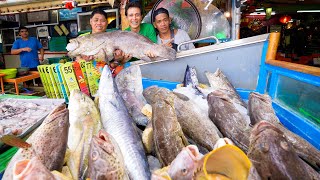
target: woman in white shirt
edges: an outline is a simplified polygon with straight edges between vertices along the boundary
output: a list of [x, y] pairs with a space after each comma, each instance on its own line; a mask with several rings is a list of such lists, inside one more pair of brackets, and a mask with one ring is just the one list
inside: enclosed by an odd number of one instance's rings
[[[155, 11], [154, 12], [152, 21], [155, 28], [158, 30], [157, 41], [158, 44], [164, 44], [176, 50], [179, 43], [180, 43], [191, 40], [189, 36], [184, 30], [180, 29], [170, 29], [171, 19], [170, 19], [168, 10], [164, 8], [160, 8]], [[180, 50], [186, 50], [193, 49], [195, 48], [192, 42], [181, 46]]]

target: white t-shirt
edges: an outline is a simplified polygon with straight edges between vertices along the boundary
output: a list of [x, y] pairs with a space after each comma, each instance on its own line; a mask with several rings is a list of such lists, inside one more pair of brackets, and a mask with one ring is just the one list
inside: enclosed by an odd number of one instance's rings
[[[174, 42], [175, 44], [179, 44], [183, 42], [191, 40], [191, 39], [187, 33], [183, 30], [182, 29], [178, 29], [177, 33], [174, 36]], [[186, 50], [193, 49], [196, 47], [192, 44], [194, 43], [190, 43], [188, 44], [182, 45], [180, 48], [180, 50]], [[167, 43], [171, 39], [163, 40], [158, 36], [160, 35], [157, 35], [157, 44]]]

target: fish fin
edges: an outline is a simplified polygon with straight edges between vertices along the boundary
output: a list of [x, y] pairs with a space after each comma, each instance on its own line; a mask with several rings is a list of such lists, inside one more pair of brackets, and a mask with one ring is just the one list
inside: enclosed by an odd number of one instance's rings
[[31, 144], [30, 144], [19, 138], [13, 135], [5, 135], [1, 137], [0, 140], [2, 142], [8, 145], [17, 147], [22, 148], [27, 148], [31, 147]]
[[184, 101], [189, 101], [190, 100], [189, 97], [188, 97], [183, 94], [177, 92], [173, 92], [173, 94], [174, 94], [180, 99]]

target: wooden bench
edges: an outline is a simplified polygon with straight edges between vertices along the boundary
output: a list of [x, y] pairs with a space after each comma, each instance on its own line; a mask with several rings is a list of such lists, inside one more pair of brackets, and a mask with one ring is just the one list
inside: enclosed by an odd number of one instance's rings
[[[30, 70], [29, 75], [24, 76], [10, 79], [3, 79], [3, 82], [14, 83], [15, 85], [16, 94], [19, 95], [19, 91], [18, 84], [20, 83], [24, 83], [24, 85], [26, 81], [32, 80], [40, 77], [40, 76], [39, 72], [35, 71], [31, 71]], [[1, 86], [2, 88], [2, 92], [3, 90], [3, 84]]]

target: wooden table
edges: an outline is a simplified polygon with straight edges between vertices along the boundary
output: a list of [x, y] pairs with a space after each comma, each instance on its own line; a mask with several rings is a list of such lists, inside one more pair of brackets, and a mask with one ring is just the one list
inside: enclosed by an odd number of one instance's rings
[[5, 74], [1, 74], [0, 72], [0, 82], [2, 94], [4, 94], [4, 90], [3, 77], [7, 75]]
[[[31, 71], [30, 70], [29, 75], [24, 76], [16, 78], [10, 79], [3, 79], [3, 83], [4, 82], [14, 83], [15, 85], [16, 94], [19, 95], [19, 91], [18, 84], [22, 82], [24, 83], [24, 82], [35, 79], [40, 77], [40, 76], [39, 72], [35, 71]], [[2, 86], [3, 88], [3, 85]]]

